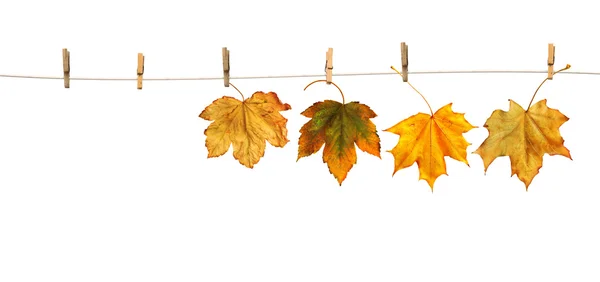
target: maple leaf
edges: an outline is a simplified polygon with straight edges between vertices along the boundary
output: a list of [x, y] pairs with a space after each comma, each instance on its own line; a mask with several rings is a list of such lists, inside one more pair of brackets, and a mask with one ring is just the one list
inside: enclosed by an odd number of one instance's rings
[[[428, 101], [409, 81], [405, 82], [418, 93], [427, 105], [431, 114], [419, 113], [408, 118], [385, 130], [386, 131], [400, 135], [400, 139], [395, 147], [389, 151], [394, 157], [394, 170], [393, 175], [399, 170], [411, 166], [416, 162], [419, 168], [419, 180], [425, 179], [433, 192], [434, 184], [437, 178], [443, 174], [447, 175], [444, 156], [448, 156], [469, 165], [466, 156], [466, 149], [470, 144], [461, 135], [476, 127], [470, 124], [464, 117], [464, 113], [456, 113], [451, 110], [452, 102], [434, 112]], [[395, 67], [391, 66], [393, 70], [402, 75]]]
[[323, 152], [323, 162], [327, 164], [330, 172], [337, 180], [340, 186], [353, 166], [357, 161], [355, 143], [361, 150], [380, 158], [380, 139], [376, 132], [376, 125], [369, 119], [376, 117], [375, 112], [365, 105], [358, 102], [342, 103], [331, 100], [325, 100], [314, 104], [301, 113], [306, 117], [311, 118], [300, 130], [301, 135], [299, 139], [298, 159], [311, 155], [319, 151], [321, 147], [325, 145]]
[[274, 147], [282, 147], [288, 143], [286, 126], [287, 120], [279, 112], [291, 109], [290, 105], [282, 103], [274, 92], [255, 92], [251, 97], [242, 101], [227, 96], [217, 99], [203, 110], [199, 117], [213, 122], [203, 131], [206, 136], [206, 146], [208, 150], [208, 158], [222, 156], [233, 144], [233, 156], [243, 165], [252, 169], [264, 154], [267, 140]]
[[484, 162], [484, 170], [486, 171], [491, 163], [499, 156], [509, 156], [511, 164], [511, 176], [517, 174], [518, 178], [525, 184], [527, 190], [533, 179], [538, 173], [542, 165], [543, 155], [546, 153], [550, 155], [561, 155], [571, 159], [569, 150], [563, 145], [564, 141], [559, 132], [559, 127], [570, 119], [557, 110], [547, 107], [545, 99], [538, 102], [526, 110], [509, 98], [510, 104], [509, 111], [495, 110], [487, 120], [484, 126], [489, 131], [489, 135], [474, 153], [479, 154]]
[[[534, 93], [526, 110], [514, 101], [509, 99], [510, 104], [509, 111], [495, 110], [483, 126], [488, 129], [489, 135], [474, 153], [479, 154], [484, 163], [484, 172], [486, 172], [490, 164], [499, 156], [509, 156], [511, 164], [511, 176], [516, 175], [525, 185], [527, 192], [529, 186], [541, 167], [544, 154], [555, 155], [561, 155], [571, 159], [570, 152], [564, 145], [564, 141], [559, 132], [559, 127], [570, 119], [558, 111], [547, 107], [545, 98], [532, 105], [537, 93], [545, 82], [549, 80], [551, 75], [543, 80]], [[563, 69], [553, 72], [555, 74], [569, 69], [571, 65], [567, 64]]]
[[468, 165], [466, 157], [466, 149], [469, 144], [462, 135], [475, 127], [466, 120], [463, 113], [456, 113], [451, 110], [452, 102], [441, 108], [432, 115], [421, 113], [412, 116], [383, 131], [386, 131], [400, 135], [400, 139], [395, 147], [389, 151], [394, 157], [394, 174], [399, 170], [412, 166], [416, 162], [419, 168], [420, 175], [419, 179], [425, 179], [433, 191], [434, 183], [439, 176], [443, 174], [447, 175], [444, 156], [448, 156], [454, 159], [462, 162]]

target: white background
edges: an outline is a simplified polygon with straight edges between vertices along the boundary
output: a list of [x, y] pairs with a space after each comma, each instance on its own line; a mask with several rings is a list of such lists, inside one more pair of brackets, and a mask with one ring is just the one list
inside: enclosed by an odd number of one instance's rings
[[335, 77], [335, 73], [389, 71], [389, 65], [400, 66], [400, 41], [408, 42], [410, 71], [491, 69], [500, 70], [546, 70], [547, 42], [556, 43], [556, 69], [570, 62], [573, 71], [600, 71], [597, 32], [600, 21], [592, 1], [362, 1], [358, 2], [298, 1], [22, 1], [4, 2], [0, 10], [0, 74], [62, 75], [61, 48], [70, 48], [72, 77], [135, 77], [138, 51], [146, 56], [145, 77], [217, 77], [222, 75], [221, 46], [231, 49], [231, 76], [322, 74], [327, 47], [334, 47], [334, 79], [345, 92], [347, 100], [367, 103], [379, 116], [373, 119], [381, 137], [382, 159], [358, 151], [358, 161], [341, 187], [329, 173], [319, 153], [296, 162], [298, 131], [308, 119], [299, 114], [317, 100], [341, 98], [335, 88], [321, 83], [303, 91], [312, 78], [231, 80], [248, 97], [255, 91], [275, 91], [292, 109], [282, 113], [288, 119], [289, 143], [283, 148], [267, 147], [265, 155], [253, 170], [241, 166], [230, 154], [207, 160], [203, 130], [210, 124], [197, 115], [214, 100], [225, 95], [239, 97], [234, 89], [223, 87], [223, 81], [144, 82], [144, 90], [137, 90], [135, 81], [113, 82], [71, 81], [71, 89], [64, 89], [62, 80], [0, 79], [0, 281], [599, 281], [599, 214], [597, 113], [600, 76], [558, 74], [542, 88], [538, 97], [571, 118], [559, 129], [574, 160], [546, 154], [540, 174], [533, 180], [528, 193], [516, 176], [511, 177], [508, 157], [496, 159], [484, 177], [482, 159], [472, 153], [488, 135], [483, 123], [495, 109], [507, 110], [509, 97], [525, 107], [545, 74], [409, 75], [409, 80], [428, 98], [435, 110], [450, 102], [477, 128], [467, 133], [469, 166], [447, 158], [448, 176], [438, 177], [433, 194], [425, 181], [419, 181], [416, 165], [392, 175], [394, 159], [389, 152], [399, 137], [383, 130], [412, 115], [428, 111], [420, 97], [397, 76]]

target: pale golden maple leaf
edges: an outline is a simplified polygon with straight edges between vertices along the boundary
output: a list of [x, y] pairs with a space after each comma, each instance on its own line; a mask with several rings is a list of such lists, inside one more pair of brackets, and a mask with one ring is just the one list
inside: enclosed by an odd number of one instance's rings
[[483, 160], [485, 172], [496, 158], [500, 156], [509, 156], [511, 164], [511, 176], [515, 174], [525, 185], [527, 189], [542, 166], [543, 154], [561, 155], [571, 159], [570, 151], [564, 145], [564, 141], [559, 132], [559, 127], [570, 119], [555, 109], [548, 108], [544, 99], [531, 106], [528, 110], [524, 110], [519, 104], [510, 99], [509, 111], [495, 110], [487, 120], [484, 126], [489, 131], [489, 135], [474, 153], [479, 154]]
[[225, 96], [216, 100], [208, 106], [204, 110], [199, 116], [205, 120], [213, 121], [204, 132], [206, 136], [206, 146], [208, 150], [208, 157], [217, 157], [226, 153], [231, 145], [233, 145], [233, 155], [242, 165], [251, 168], [264, 156], [266, 141], [276, 147], [282, 147], [288, 143], [286, 126], [287, 120], [279, 112], [291, 109], [290, 105], [281, 102], [275, 92], [256, 92], [249, 98], [241, 101], [234, 98]]

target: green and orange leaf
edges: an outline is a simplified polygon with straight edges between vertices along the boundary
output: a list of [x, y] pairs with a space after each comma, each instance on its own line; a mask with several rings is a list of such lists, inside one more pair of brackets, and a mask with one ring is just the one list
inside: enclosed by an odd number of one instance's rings
[[363, 151], [380, 158], [380, 139], [376, 131], [376, 126], [370, 119], [376, 117], [376, 113], [366, 105], [356, 102], [352, 102], [343, 104], [332, 100], [327, 100], [315, 103], [300, 114], [311, 118], [300, 130], [301, 135], [299, 139], [298, 159], [311, 155], [319, 151], [321, 147], [325, 145], [323, 152], [323, 162], [327, 164], [330, 171], [341, 185], [350, 170], [357, 161], [355, 145]]

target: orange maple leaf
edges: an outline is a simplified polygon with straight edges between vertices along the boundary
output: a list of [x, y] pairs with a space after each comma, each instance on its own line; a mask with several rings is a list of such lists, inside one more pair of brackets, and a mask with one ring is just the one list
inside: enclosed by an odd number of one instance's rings
[[279, 112], [291, 109], [290, 105], [282, 103], [275, 92], [256, 92], [249, 98], [241, 101], [234, 98], [225, 96], [216, 100], [204, 109], [199, 117], [214, 122], [210, 124], [204, 132], [206, 136], [206, 144], [209, 158], [224, 155], [233, 144], [233, 155], [242, 165], [251, 168], [263, 157], [267, 141], [275, 147], [282, 147], [288, 143], [286, 126], [287, 120]]
[[454, 159], [462, 162], [468, 165], [466, 157], [466, 148], [470, 145], [462, 135], [475, 127], [466, 120], [463, 113], [456, 113], [451, 110], [451, 103], [441, 108], [432, 115], [421, 113], [412, 116], [398, 123], [385, 131], [400, 135], [400, 139], [395, 147], [389, 151], [394, 157], [394, 174], [399, 170], [411, 166], [416, 162], [419, 168], [420, 175], [418, 180], [422, 179], [426, 180], [433, 192], [434, 183], [439, 176], [443, 174], [447, 175], [444, 156], [448, 156]]
[[[470, 124], [464, 117], [464, 113], [456, 113], [451, 110], [452, 102], [434, 112], [427, 100], [410, 82], [406, 81], [422, 98], [429, 108], [431, 115], [419, 113], [408, 118], [385, 130], [386, 131], [400, 135], [399, 143], [389, 152], [393, 154], [395, 162], [393, 175], [399, 170], [411, 166], [416, 162], [420, 173], [419, 180], [425, 179], [433, 192], [434, 184], [437, 178], [443, 174], [447, 175], [444, 156], [448, 156], [469, 165], [466, 156], [466, 149], [470, 144], [461, 135], [476, 127]], [[402, 75], [396, 68], [392, 66], [393, 70]]]
[[376, 131], [376, 126], [370, 119], [376, 117], [376, 113], [366, 105], [357, 102], [341, 103], [331, 100], [326, 100], [322, 102], [317, 102], [305, 110], [301, 114], [311, 119], [300, 130], [301, 135], [298, 144], [298, 159], [311, 155], [319, 151], [321, 147], [325, 145], [323, 152], [323, 162], [327, 164], [330, 172], [337, 180], [340, 186], [357, 160], [356, 150], [354, 144], [363, 151], [380, 158], [380, 139]]
[[543, 155], [546, 153], [550, 155], [561, 155], [571, 159], [569, 150], [563, 145], [564, 141], [559, 132], [559, 127], [570, 119], [557, 110], [546, 107], [546, 99], [538, 102], [526, 111], [517, 103], [510, 99], [509, 111], [495, 110], [487, 120], [484, 126], [489, 131], [489, 135], [474, 153], [479, 154], [484, 162], [484, 170], [486, 171], [491, 163], [499, 156], [509, 156], [511, 164], [511, 176], [517, 174], [518, 178], [525, 184], [527, 190], [533, 179], [538, 173], [542, 165]]

